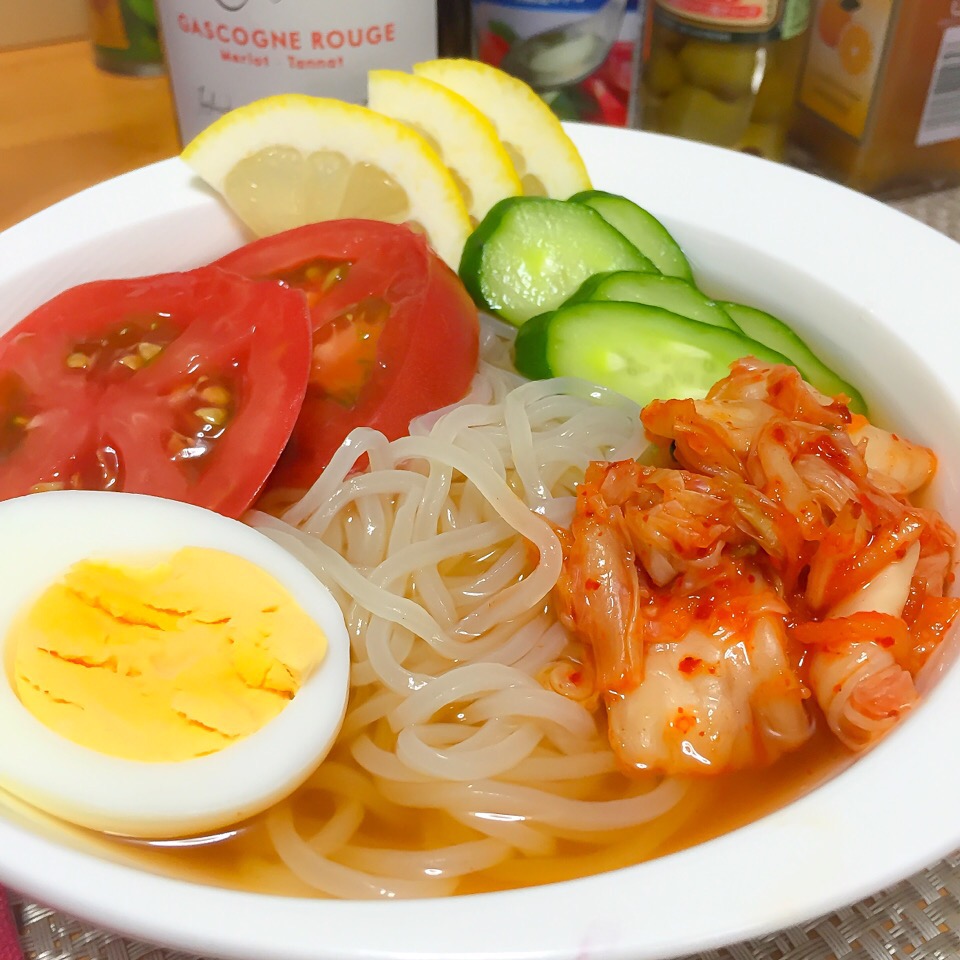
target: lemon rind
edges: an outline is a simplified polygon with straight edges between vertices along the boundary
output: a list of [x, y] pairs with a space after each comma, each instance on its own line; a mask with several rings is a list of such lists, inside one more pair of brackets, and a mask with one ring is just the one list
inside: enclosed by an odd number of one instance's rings
[[528, 173], [539, 179], [551, 197], [563, 199], [592, 186], [582, 157], [556, 116], [530, 86], [496, 68], [476, 61], [461, 59], [439, 59], [414, 64], [414, 74], [440, 83], [466, 99], [491, 120], [501, 140], [522, 149]]
[[417, 124], [441, 145], [441, 158], [446, 165], [458, 171], [473, 195], [468, 213], [479, 221], [497, 201], [522, 194], [521, 180], [490, 119], [466, 99], [454, 91], [428, 78], [393, 70], [382, 69], [368, 72], [368, 107], [406, 124]]
[[226, 114], [201, 133], [182, 151], [181, 158], [210, 186], [222, 193], [227, 174], [241, 159], [273, 146], [287, 146], [306, 153], [322, 150], [336, 150], [352, 162], [370, 161], [377, 164], [406, 189], [411, 206], [407, 219], [421, 224], [435, 250], [450, 266], [457, 266], [464, 242], [471, 229], [469, 213], [454, 179], [431, 145], [410, 127], [365, 107], [328, 98], [294, 94], [283, 94], [259, 100]]

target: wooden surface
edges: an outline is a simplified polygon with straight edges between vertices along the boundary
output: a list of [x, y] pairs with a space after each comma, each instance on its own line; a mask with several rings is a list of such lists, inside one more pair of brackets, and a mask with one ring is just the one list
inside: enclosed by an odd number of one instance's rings
[[112, 75], [95, 68], [89, 43], [81, 41], [0, 52], [0, 230], [83, 188], [138, 167], [176, 154], [180, 150], [167, 78], [135, 78]]
[[88, 0], [0, 0], [0, 49], [77, 39], [88, 36]]

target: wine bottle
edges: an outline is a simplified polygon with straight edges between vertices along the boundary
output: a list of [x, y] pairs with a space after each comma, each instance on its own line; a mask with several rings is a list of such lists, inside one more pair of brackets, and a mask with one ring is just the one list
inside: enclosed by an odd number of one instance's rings
[[409, 69], [414, 63], [439, 56], [466, 56], [470, 54], [470, 0], [352, 0], [348, 5], [339, 0], [155, 0], [183, 143], [188, 141], [225, 112], [268, 95], [284, 93], [307, 93], [362, 103], [366, 97], [366, 76], [370, 68]]

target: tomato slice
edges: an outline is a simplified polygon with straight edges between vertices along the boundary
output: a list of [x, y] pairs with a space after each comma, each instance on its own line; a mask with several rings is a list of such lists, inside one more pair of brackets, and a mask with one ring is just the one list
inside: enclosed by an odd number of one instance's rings
[[192, 271], [128, 280], [97, 281], [72, 288], [44, 304], [0, 338], [0, 500], [54, 488], [125, 490], [186, 501], [237, 517], [255, 498], [288, 440], [305, 395], [310, 363], [310, 328], [304, 295], [275, 283], [256, 283], [211, 266]]
[[256, 241], [218, 260], [216, 265], [255, 279], [273, 279], [306, 292], [313, 326], [313, 348], [310, 381], [303, 407], [292, 437], [267, 485], [272, 488], [309, 488], [350, 430], [361, 425], [375, 428], [391, 439], [406, 435], [411, 419], [464, 397], [477, 367], [479, 339], [477, 310], [456, 275], [432, 252], [423, 237], [407, 227], [369, 220], [342, 220], [309, 225]]

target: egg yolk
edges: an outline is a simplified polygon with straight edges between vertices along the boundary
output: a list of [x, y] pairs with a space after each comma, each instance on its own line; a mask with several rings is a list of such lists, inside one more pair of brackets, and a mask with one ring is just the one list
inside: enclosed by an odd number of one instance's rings
[[157, 762], [180, 761], [211, 754], [257, 731], [282, 710], [326, 653], [326, 635], [275, 578], [245, 558], [210, 548], [187, 547], [166, 558], [143, 565], [94, 560], [79, 561], [14, 620], [11, 634], [13, 679], [18, 698], [38, 720], [65, 738], [102, 753], [133, 760]]

